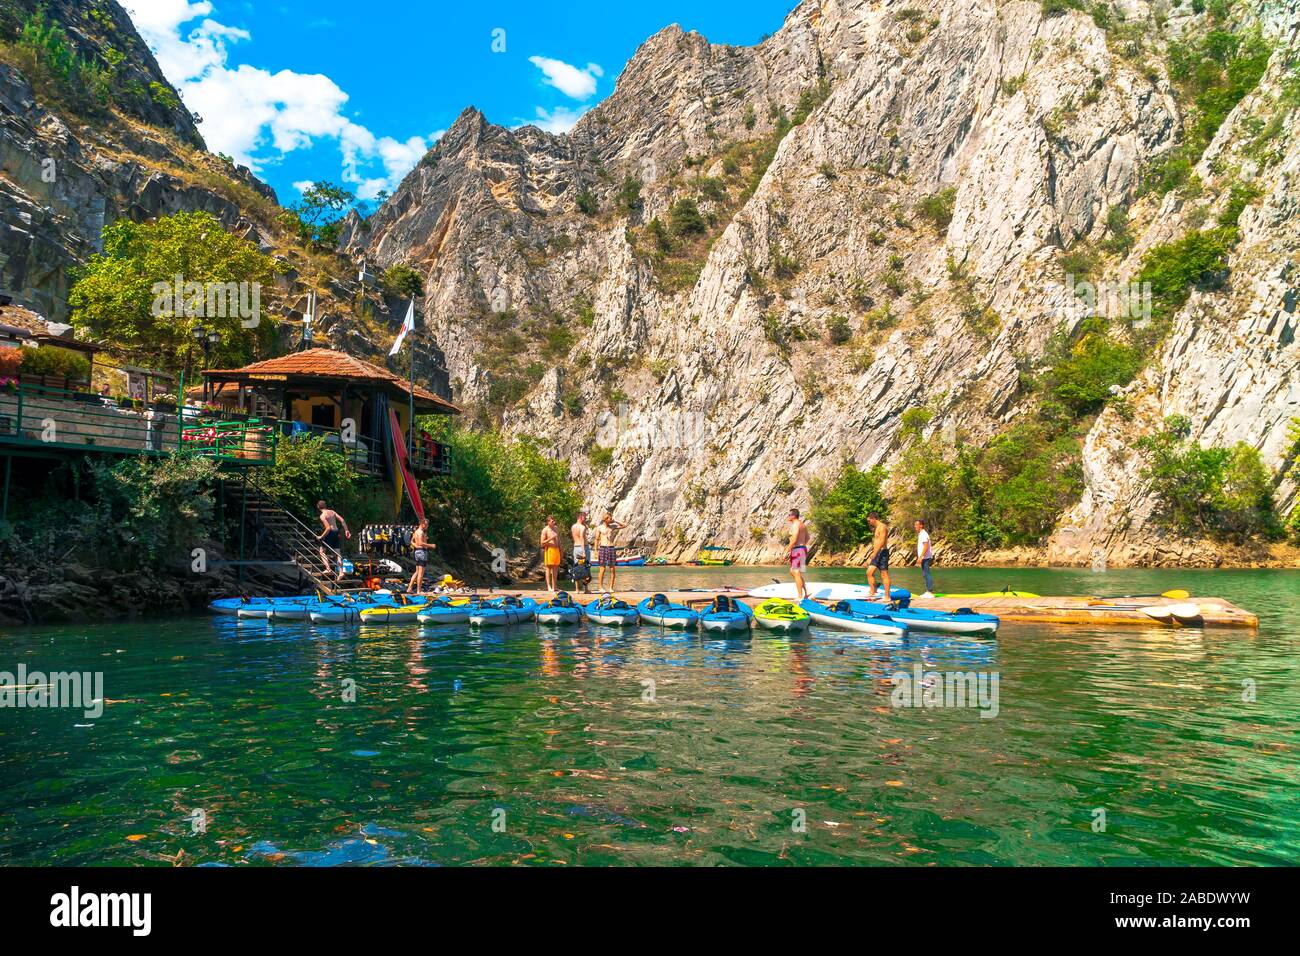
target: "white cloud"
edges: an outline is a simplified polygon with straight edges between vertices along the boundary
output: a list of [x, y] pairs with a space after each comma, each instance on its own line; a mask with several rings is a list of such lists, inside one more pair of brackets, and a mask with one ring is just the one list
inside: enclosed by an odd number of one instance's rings
[[569, 132], [577, 122], [591, 107], [585, 107], [571, 108], [563, 106], [558, 106], [554, 110], [548, 111], [541, 107], [536, 107], [536, 119], [523, 122], [519, 125], [532, 125], [552, 134], [560, 134]]
[[165, 75], [177, 88], [187, 107], [203, 116], [200, 129], [210, 148], [258, 171], [287, 153], [311, 147], [319, 140], [336, 139], [342, 155], [340, 178], [363, 199], [371, 199], [384, 189], [391, 192], [426, 152], [429, 143], [416, 135], [404, 141], [377, 135], [342, 114], [349, 95], [327, 76], [283, 70], [273, 72], [245, 64], [232, 69], [228, 64], [229, 47], [251, 37], [247, 31], [212, 20], [213, 6], [208, 0], [127, 0], [125, 4], [138, 30], [153, 50]]
[[544, 82], [576, 100], [587, 100], [596, 93], [597, 79], [604, 76], [602, 68], [594, 63], [588, 63], [586, 68], [580, 68], [559, 60], [538, 56], [530, 56], [529, 61], [539, 68], [544, 75]]

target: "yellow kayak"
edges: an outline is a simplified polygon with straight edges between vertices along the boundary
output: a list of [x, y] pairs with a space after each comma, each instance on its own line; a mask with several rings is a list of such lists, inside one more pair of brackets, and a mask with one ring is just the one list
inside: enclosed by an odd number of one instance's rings
[[401, 606], [367, 608], [361, 612], [361, 624], [404, 623], [414, 623], [418, 621], [420, 613], [433, 612], [440, 608], [450, 608], [464, 609], [461, 614], [445, 614], [440, 616], [447, 618], [447, 623], [457, 623], [468, 619], [468, 609], [463, 607], [468, 604], [468, 598], [454, 598], [449, 601], [445, 598], [432, 598], [420, 601], [415, 601]]
[[777, 598], [769, 598], [754, 608], [754, 617], [757, 624], [766, 629], [787, 632], [805, 629], [810, 623], [810, 614], [798, 605], [788, 600]]

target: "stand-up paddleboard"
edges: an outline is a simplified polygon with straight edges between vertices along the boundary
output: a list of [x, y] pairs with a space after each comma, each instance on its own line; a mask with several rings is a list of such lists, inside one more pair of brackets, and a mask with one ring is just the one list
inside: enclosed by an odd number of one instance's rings
[[[808, 591], [808, 596], [815, 600], [826, 601], [857, 600], [871, 600], [871, 590], [868, 586], [843, 583], [817, 582], [808, 582], [806, 586]], [[792, 601], [797, 600], [797, 586], [792, 582], [768, 584], [748, 591], [750, 596], [764, 598], [781, 598]], [[910, 601], [911, 592], [894, 586], [891, 590], [891, 601]], [[883, 587], [877, 587], [875, 594], [875, 600], [884, 600]]]
[[1173, 625], [1191, 627], [1198, 627], [1203, 626], [1204, 622], [1199, 606], [1193, 603], [1184, 603], [1171, 605], [1158, 605], [1141, 608], [1142, 613], [1154, 620]]

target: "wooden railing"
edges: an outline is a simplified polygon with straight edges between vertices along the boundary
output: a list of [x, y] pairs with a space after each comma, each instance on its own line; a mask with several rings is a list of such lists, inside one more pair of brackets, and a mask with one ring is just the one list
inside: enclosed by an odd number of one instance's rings
[[0, 389], [0, 445], [19, 446], [30, 451], [72, 451], [123, 454], [165, 455], [186, 452], [240, 464], [269, 465], [275, 461], [276, 431], [271, 422], [254, 420], [232, 420], [220, 415], [208, 415], [197, 409], [124, 404], [92, 394], [37, 384], [25, 383]]

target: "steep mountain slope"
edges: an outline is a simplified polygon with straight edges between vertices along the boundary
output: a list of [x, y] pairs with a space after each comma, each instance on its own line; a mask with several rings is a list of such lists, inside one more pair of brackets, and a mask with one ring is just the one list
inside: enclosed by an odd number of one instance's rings
[[[1188, 107], [1165, 72], [1168, 43], [1207, 29], [1206, 14], [1134, 3], [1087, 13], [1031, 3], [808, 1], [793, 11], [780, 31], [753, 49], [718, 46], [671, 26], [650, 39], [627, 66], [614, 93], [565, 136], [496, 127], [468, 109], [378, 214], [347, 236], [348, 251], [384, 265], [407, 260], [428, 270], [429, 305], [463, 397], [503, 416], [507, 429], [540, 437], [588, 477], [593, 508], [607, 507], [666, 555], [687, 556], [709, 539], [736, 545], [751, 560], [781, 554], [767, 530], [843, 462], [891, 465], [903, 447], [926, 438], [975, 447], [1032, 412], [1038, 400], [1025, 381], [1060, 326], [1076, 328], [1090, 310], [1066, 281], [1076, 250], [1099, 249], [1108, 281], [1128, 283], [1149, 250], [1221, 214], [1235, 183], [1257, 174], [1226, 289], [1192, 295], [1121, 407], [1083, 421], [1082, 496], [1051, 539], [1050, 556], [1065, 561], [1195, 560], [1190, 547], [1160, 552], [1134, 441], [1175, 411], [1191, 417], [1196, 438], [1251, 442], [1278, 476], [1277, 501], [1289, 508], [1296, 489], [1281, 477], [1288, 421], [1300, 411], [1294, 339], [1295, 150], [1242, 171], [1243, 151], [1270, 123], [1272, 141], [1292, 144], [1296, 115], [1280, 87], [1293, 72], [1299, 14], [1294, 0], [1232, 11], [1234, 29], [1261, 27], [1274, 52], [1260, 86], [1232, 112], [1195, 168], [1199, 186], [1161, 194], [1143, 188], [1143, 169], [1187, 139]], [[925, 408], [923, 427], [903, 429], [904, 412]]]
[[[336, 343], [373, 358], [389, 340], [400, 318], [396, 299], [358, 285], [354, 265], [344, 257], [307, 248], [285, 222], [274, 191], [248, 171], [206, 151], [194, 118], [183, 106], [121, 6], [112, 0], [42, 2], [23, 0], [0, 7], [0, 286], [23, 304], [57, 321], [67, 321], [71, 269], [99, 250], [104, 226], [120, 218], [142, 221], [183, 211], [208, 211], [229, 229], [256, 242], [277, 260], [276, 288], [262, 295], [272, 320], [287, 319], [280, 329], [285, 344], [294, 339], [309, 291], [317, 292], [323, 318], [317, 329], [320, 343]], [[59, 33], [39, 52], [21, 41], [20, 31], [42, 9], [41, 21]], [[66, 77], [54, 63], [64, 52], [76, 61]]]

